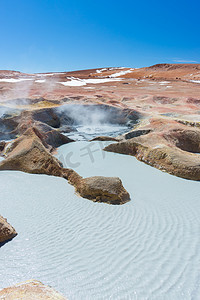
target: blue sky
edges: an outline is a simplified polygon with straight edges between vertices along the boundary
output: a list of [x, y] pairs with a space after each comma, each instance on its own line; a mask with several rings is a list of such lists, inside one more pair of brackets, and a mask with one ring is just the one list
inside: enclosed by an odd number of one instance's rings
[[9, 69], [29, 72], [64, 71], [108, 66], [117, 66], [138, 67], [147, 66], [157, 63], [200, 62], [200, 24], [199, 20], [200, 6], [200, 1], [196, 0], [187, 1], [137, 0], [116, 1], [110, 0], [70, 0], [0, 0], [0, 69]]

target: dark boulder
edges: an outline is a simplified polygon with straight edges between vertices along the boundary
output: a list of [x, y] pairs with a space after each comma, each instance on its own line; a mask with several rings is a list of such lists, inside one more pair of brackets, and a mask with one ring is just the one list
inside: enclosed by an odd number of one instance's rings
[[1, 216], [0, 217], [0, 243], [4, 243], [13, 238], [17, 235], [17, 233], [13, 227], [8, 223], [6, 219]]
[[85, 178], [81, 179], [80, 183], [76, 188], [77, 192], [83, 197], [89, 199], [90, 199], [96, 202], [104, 202], [109, 204], [113, 204], [117, 205], [126, 203], [130, 200], [130, 196], [129, 194], [125, 189], [122, 184], [122, 181], [117, 177], [109, 177], [95, 176], [93, 177]]

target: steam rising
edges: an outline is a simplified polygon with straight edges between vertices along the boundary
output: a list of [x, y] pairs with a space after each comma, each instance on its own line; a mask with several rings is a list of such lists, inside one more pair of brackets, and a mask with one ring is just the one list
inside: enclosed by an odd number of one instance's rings
[[116, 136], [127, 131], [130, 121], [127, 117], [126, 113], [121, 109], [105, 105], [98, 105], [90, 104], [92, 105], [76, 104], [68, 104], [57, 108], [57, 113], [59, 114], [61, 125], [72, 125], [76, 127], [78, 134], [73, 132], [70, 136], [75, 139], [89, 139], [95, 137], [99, 135], [103, 135]]
[[62, 106], [57, 110], [63, 115], [69, 116], [73, 124], [78, 125], [88, 125], [92, 126], [96, 125], [100, 126], [100, 125], [112, 123], [112, 118], [110, 112], [103, 109], [98, 106], [94, 105], [85, 105], [70, 104]]

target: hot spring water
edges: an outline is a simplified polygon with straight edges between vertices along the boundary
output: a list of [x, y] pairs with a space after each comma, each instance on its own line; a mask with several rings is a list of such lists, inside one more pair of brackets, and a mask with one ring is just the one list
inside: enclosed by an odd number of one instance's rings
[[111, 107], [104, 105], [90, 105], [72, 104], [68, 104], [57, 108], [57, 112], [61, 120], [61, 124], [66, 125], [66, 123], [72, 126], [75, 131], [65, 134], [71, 138], [79, 141], [88, 140], [100, 135], [105, 135], [115, 137], [124, 133], [130, 130], [137, 121], [137, 116], [131, 118], [122, 110], [118, 108]]
[[69, 133], [65, 134], [69, 137], [77, 141], [84, 141], [92, 139], [98, 136], [108, 136], [115, 137], [122, 134], [127, 132], [127, 131], [131, 129], [127, 126], [118, 125], [108, 124], [97, 124], [99, 123], [95, 124], [88, 125], [88, 124], [83, 125], [79, 125], [75, 126], [76, 131]]
[[124, 185], [131, 195], [131, 201], [121, 206], [115, 206], [97, 203], [81, 198], [74, 194], [74, 188], [63, 179], [44, 175], [34, 175], [11, 171], [0, 171], [0, 180], [1, 192], [0, 201], [1, 213], [17, 230], [19, 235], [0, 249], [0, 288], [6, 287], [27, 279], [34, 278], [52, 286], [64, 294], [71, 300], [94, 300], [156, 299], [178, 299], [182, 300], [199, 299], [200, 291], [200, 253], [199, 249], [200, 239], [200, 206], [199, 195], [200, 191], [199, 182], [189, 181], [169, 175], [140, 162], [133, 157], [107, 152], [102, 152], [103, 142], [79, 142], [60, 146], [57, 156], [66, 165], [72, 164], [77, 172], [84, 177], [93, 175], [118, 176], [122, 179]]

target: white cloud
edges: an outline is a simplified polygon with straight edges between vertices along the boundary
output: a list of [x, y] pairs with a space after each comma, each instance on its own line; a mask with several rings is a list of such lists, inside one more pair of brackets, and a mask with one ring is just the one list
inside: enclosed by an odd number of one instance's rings
[[173, 59], [174, 62], [183, 63], [199, 63], [196, 61], [192, 60], [178, 59]]

